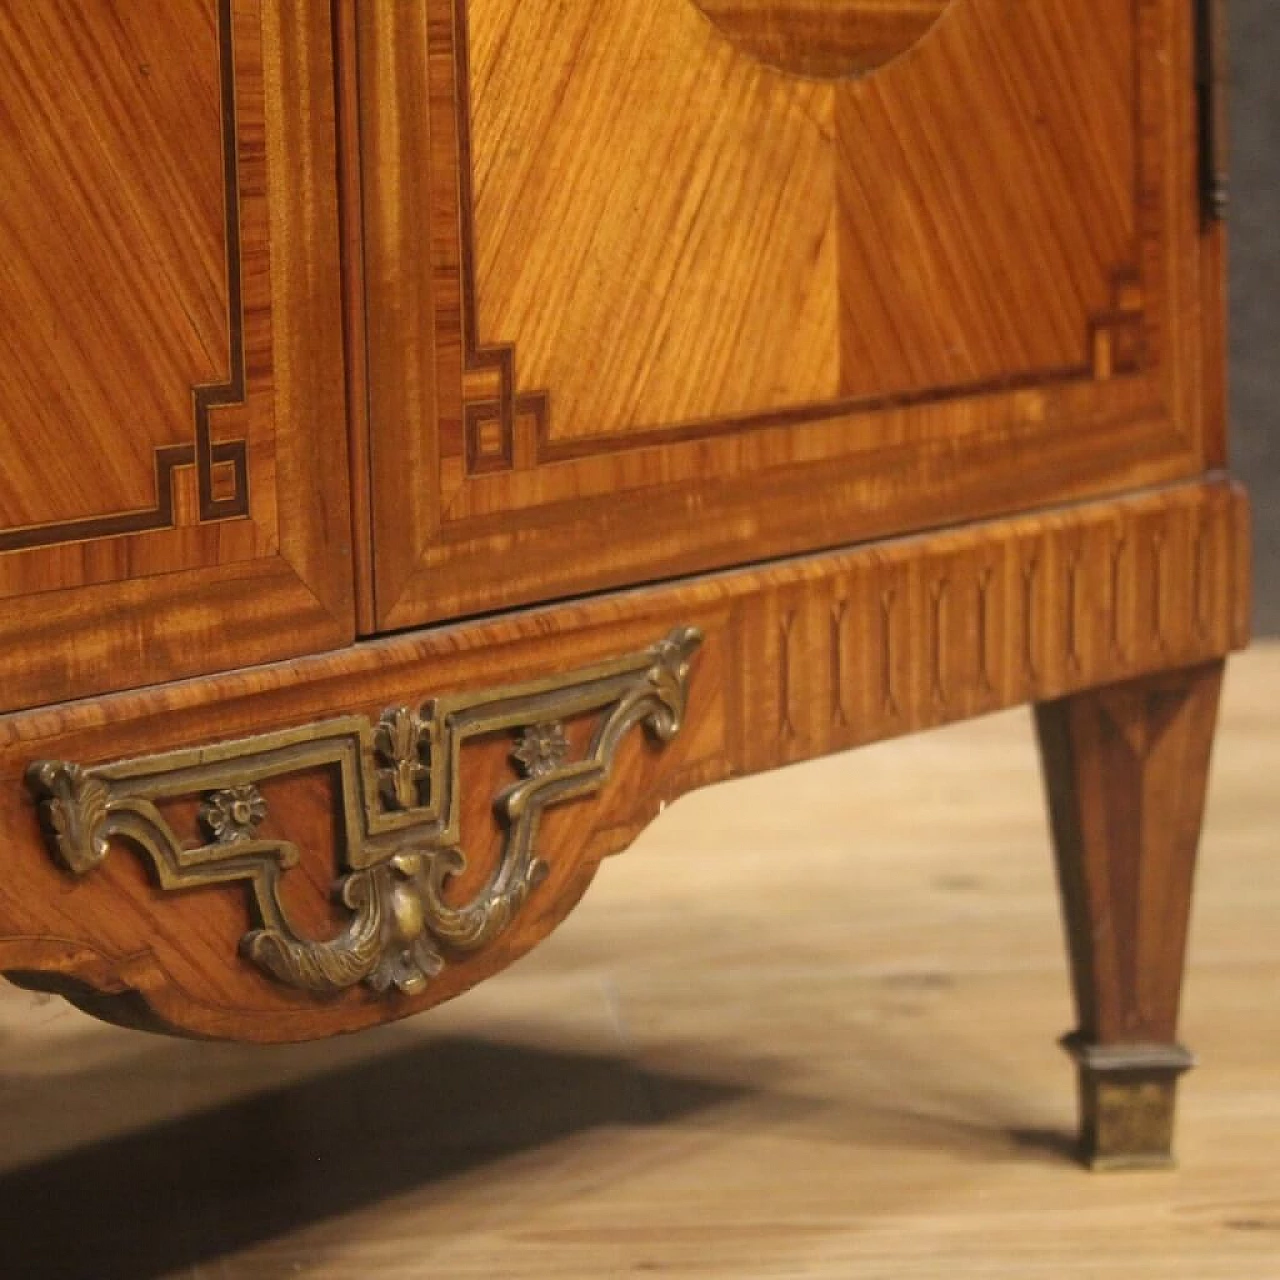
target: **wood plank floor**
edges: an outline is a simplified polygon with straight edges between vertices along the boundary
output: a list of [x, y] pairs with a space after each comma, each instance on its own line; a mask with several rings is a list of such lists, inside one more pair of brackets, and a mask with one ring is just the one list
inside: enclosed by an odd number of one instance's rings
[[1178, 1173], [1087, 1175], [1066, 1154], [1074, 1115], [1069, 1066], [1053, 1042], [1072, 1020], [1029, 720], [1025, 711], [724, 787], [683, 800], [606, 871], [559, 937], [515, 970], [432, 1016], [343, 1042], [274, 1050], [173, 1043], [99, 1026], [58, 1001], [2, 988], [0, 1020], [0, 1276], [24, 1280], [210, 1276], [219, 1280], [505, 1277], [962, 1277], [1276, 1280], [1280, 1261], [1280, 647], [1238, 660], [1230, 677], [1193, 936], [1183, 1030], [1204, 1063], [1184, 1084]]

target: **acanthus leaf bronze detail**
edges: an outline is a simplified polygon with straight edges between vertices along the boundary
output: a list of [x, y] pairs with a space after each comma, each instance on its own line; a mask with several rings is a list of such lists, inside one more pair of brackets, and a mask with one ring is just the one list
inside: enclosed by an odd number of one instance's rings
[[[375, 991], [419, 994], [446, 964], [446, 950], [477, 951], [505, 931], [548, 868], [538, 852], [539, 823], [545, 809], [598, 791], [610, 776], [616, 748], [627, 731], [641, 724], [661, 743], [672, 739], [683, 723], [692, 658], [702, 639], [696, 628], [681, 628], [645, 651], [557, 676], [505, 688], [460, 694], [387, 710], [376, 725], [363, 716], [348, 716], [226, 743], [94, 766], [45, 759], [31, 764], [27, 780], [38, 801], [51, 851], [71, 874], [88, 875], [101, 865], [115, 842], [127, 843], [148, 858], [163, 891], [242, 882], [248, 886], [257, 926], [241, 939], [241, 953], [266, 973], [295, 988], [328, 995], [365, 983]], [[297, 846], [259, 830], [269, 819], [262, 784], [317, 768], [336, 770], [339, 814], [345, 870], [334, 891], [352, 917], [338, 937], [319, 941], [302, 936], [291, 923], [280, 892], [282, 874], [300, 860]], [[448, 885], [468, 864], [461, 842], [462, 748], [471, 739], [501, 733], [514, 735], [513, 761], [523, 776], [500, 792], [493, 807], [503, 831], [502, 850], [486, 883], [461, 906], [449, 901]], [[210, 842], [190, 848], [160, 810], [165, 801], [201, 796], [199, 816]], [[563, 726], [570, 718], [595, 716], [590, 742], [576, 759]]]

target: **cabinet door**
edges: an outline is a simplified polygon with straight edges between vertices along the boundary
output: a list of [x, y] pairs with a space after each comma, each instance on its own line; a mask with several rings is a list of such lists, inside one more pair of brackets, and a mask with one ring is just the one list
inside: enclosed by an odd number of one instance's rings
[[1186, 0], [419, 0], [356, 10], [366, 284], [376, 622], [395, 627], [1171, 480], [1201, 470], [1218, 451], [1218, 233], [1201, 229], [1197, 198], [1193, 4]]
[[0, 710], [268, 660], [343, 642], [353, 634], [330, 10], [321, 0], [43, 0], [0, 5], [0, 698]]

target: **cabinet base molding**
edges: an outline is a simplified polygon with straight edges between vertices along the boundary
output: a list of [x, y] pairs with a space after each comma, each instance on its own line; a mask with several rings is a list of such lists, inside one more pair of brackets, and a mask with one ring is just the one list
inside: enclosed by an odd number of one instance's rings
[[0, 834], [6, 854], [0, 889], [0, 969], [69, 993], [98, 1015], [195, 1036], [261, 1041], [312, 1039], [410, 1015], [452, 997], [510, 964], [547, 936], [581, 898], [604, 856], [624, 848], [664, 805], [694, 787], [1023, 703], [1039, 703], [1216, 660], [1246, 640], [1247, 507], [1233, 485], [1217, 480], [817, 555], [377, 641], [338, 653], [0, 718]]

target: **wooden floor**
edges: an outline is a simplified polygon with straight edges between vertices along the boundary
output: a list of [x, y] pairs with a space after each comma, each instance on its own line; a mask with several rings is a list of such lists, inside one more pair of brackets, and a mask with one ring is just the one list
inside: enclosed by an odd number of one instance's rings
[[640, 1274], [698, 1277], [962, 1277], [1276, 1280], [1280, 1265], [1280, 647], [1239, 660], [1230, 677], [1193, 938], [1183, 1030], [1204, 1064], [1184, 1085], [1179, 1173], [1086, 1175], [1067, 1156], [1073, 1109], [1069, 1065], [1053, 1043], [1071, 1020], [1031, 729], [1023, 712], [725, 787], [684, 800], [606, 871], [560, 937], [516, 969], [435, 1015], [348, 1041], [274, 1051], [184, 1044], [101, 1027], [57, 1001], [4, 988], [0, 1013], [0, 1276], [25, 1280], [171, 1276], [247, 1280], [300, 1276], [355, 1280], [545, 1277], [585, 1280]]

